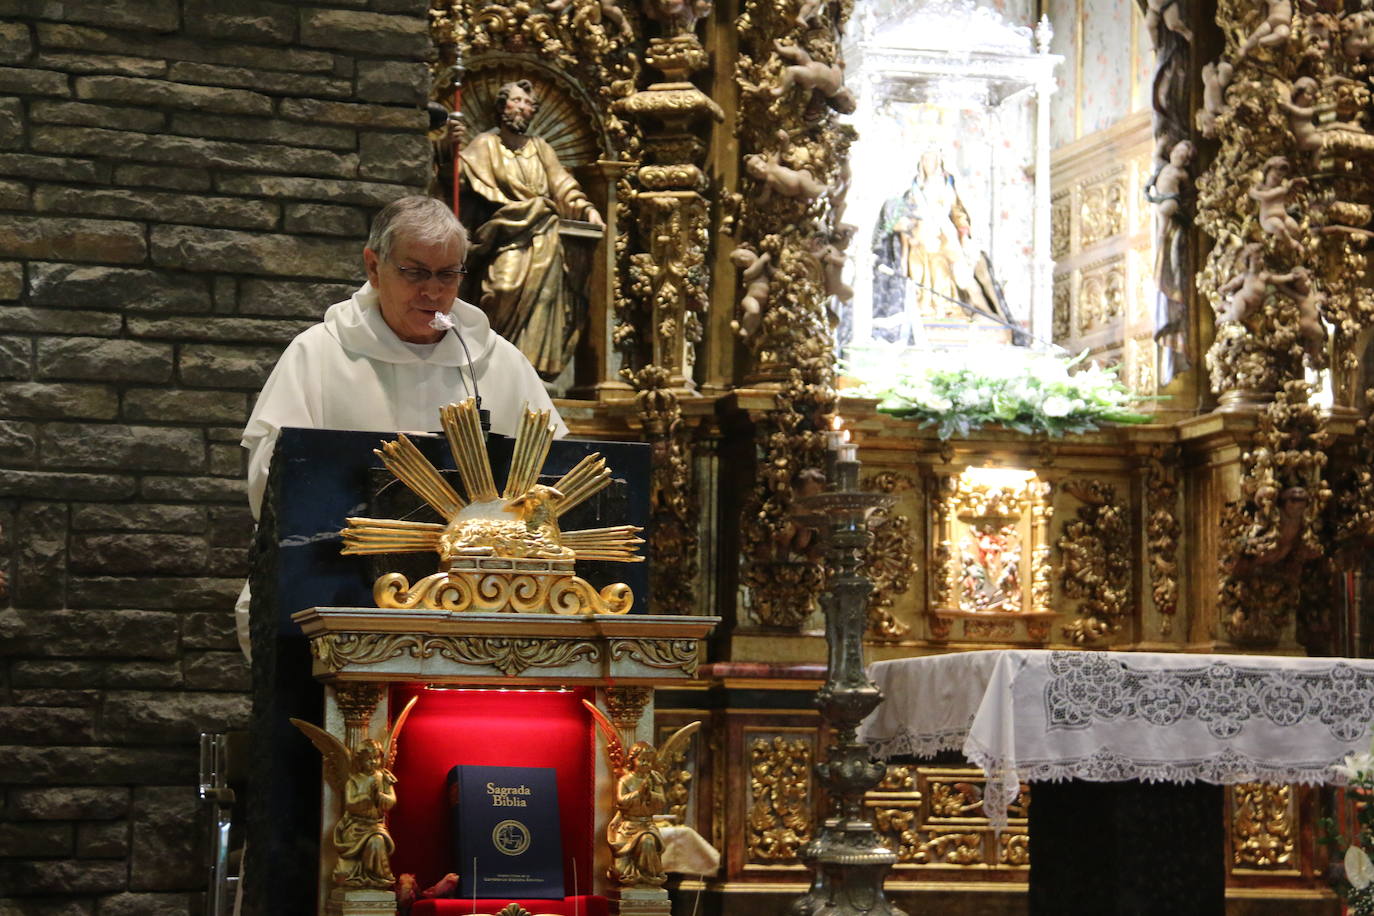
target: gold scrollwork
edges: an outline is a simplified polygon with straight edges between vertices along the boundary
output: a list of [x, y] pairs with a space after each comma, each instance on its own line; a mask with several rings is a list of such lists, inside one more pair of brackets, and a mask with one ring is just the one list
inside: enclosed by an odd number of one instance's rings
[[970, 866], [983, 864], [984, 859], [982, 834], [974, 832], [948, 832], [946, 833], [933, 833], [917, 847], [910, 860], [918, 864], [940, 864]]
[[504, 613], [552, 613], [566, 615], [604, 614], [626, 614], [633, 605], [633, 596], [625, 583], [613, 583], [598, 591], [582, 578], [564, 572], [524, 573], [452, 570], [427, 576], [411, 587], [404, 574], [390, 573], [379, 577], [374, 584], [374, 598], [379, 608], [394, 609], [424, 608], [457, 612]]
[[[909, 634], [910, 626], [897, 620], [892, 611], [897, 599], [907, 592], [916, 569], [914, 536], [910, 517], [881, 506], [869, 519], [874, 535], [866, 555], [865, 569], [873, 584], [868, 606], [868, 633], [879, 639], [898, 640]], [[866, 480], [863, 488], [872, 492], [892, 493], [914, 489], [915, 482], [909, 477], [890, 471], [883, 471]]]
[[1086, 185], [1081, 189], [1080, 224], [1081, 246], [1086, 248], [1124, 233], [1127, 219], [1127, 204], [1126, 179], [1124, 175], [1108, 180]]
[[810, 804], [812, 749], [808, 741], [800, 738], [790, 740], [781, 736], [754, 738], [749, 748], [749, 807], [747, 819], [746, 849], [749, 861], [775, 862], [796, 859], [802, 847], [811, 840], [813, 825]]
[[425, 659], [437, 652], [444, 657], [460, 663], [493, 666], [509, 677], [531, 668], [556, 668], [583, 659], [592, 662], [600, 661], [600, 650], [595, 642], [568, 639], [461, 636], [440, 636], [424, 637], [413, 634], [354, 633], [329, 633], [312, 638], [312, 653], [329, 672], [336, 672], [349, 665], [360, 666], [378, 664], [408, 652], [413, 658]]
[[1170, 636], [1178, 604], [1178, 565], [1177, 556], [1181, 526], [1177, 516], [1178, 478], [1177, 468], [1179, 447], [1158, 445], [1152, 448], [1147, 464], [1146, 491], [1146, 535], [1147, 561], [1155, 610], [1160, 616], [1160, 636]]
[[879, 805], [872, 808], [875, 827], [887, 846], [893, 851], [899, 862], [914, 861], [921, 843], [920, 834], [916, 828], [919, 822], [919, 811], [911, 807], [883, 806]]
[[633, 639], [614, 639], [610, 641], [610, 651], [612, 659], [617, 660], [625, 656], [646, 666], [662, 669], [680, 669], [689, 677], [695, 676], [700, 660], [700, 643], [693, 639], [662, 639], [637, 638]]
[[1082, 502], [1075, 519], [1066, 524], [1057, 544], [1062, 556], [1061, 589], [1065, 596], [1079, 600], [1077, 619], [1063, 628], [1064, 635], [1078, 644], [1094, 642], [1119, 632], [1131, 613], [1131, 585], [1132, 577], [1128, 510], [1119, 503], [1115, 486], [1099, 479], [1066, 481], [1061, 488]]
[[336, 672], [351, 664], [362, 665], [371, 665], [398, 657], [409, 650], [413, 656], [419, 646], [420, 638], [411, 634], [353, 633], [330, 633], [311, 639], [311, 652], [327, 671]]
[[1243, 783], [1231, 788], [1233, 806], [1231, 822], [1233, 867], [1251, 869], [1293, 868], [1296, 836], [1292, 786], [1261, 783]]

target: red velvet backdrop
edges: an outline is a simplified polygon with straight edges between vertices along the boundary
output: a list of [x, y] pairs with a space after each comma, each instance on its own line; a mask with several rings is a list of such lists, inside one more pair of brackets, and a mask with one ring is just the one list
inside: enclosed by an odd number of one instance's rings
[[[452, 857], [446, 782], [447, 772], [456, 764], [556, 768], [564, 860], [565, 894], [587, 894], [592, 886], [592, 854], [594, 754], [599, 752], [590, 715], [581, 704], [582, 699], [595, 700], [592, 689], [562, 691], [475, 689], [452, 690], [426, 689], [417, 685], [392, 689], [392, 710], [399, 710], [417, 693], [421, 696], [401, 732], [395, 769], [398, 801], [390, 814], [389, 826], [397, 845], [391, 863], [394, 874], [413, 873], [423, 890], [451, 871], [464, 873]], [[573, 883], [573, 859], [578, 875]], [[557, 911], [546, 905], [539, 910]]]

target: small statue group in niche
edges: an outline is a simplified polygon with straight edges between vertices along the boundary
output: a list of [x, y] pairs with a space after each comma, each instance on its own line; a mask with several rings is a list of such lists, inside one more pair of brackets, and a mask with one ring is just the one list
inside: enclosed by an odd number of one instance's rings
[[527, 133], [538, 107], [531, 81], [519, 80], [502, 85], [496, 96], [498, 126], [479, 134], [460, 149], [462, 222], [473, 229], [472, 260], [481, 267], [479, 303], [496, 331], [516, 345], [545, 380], [557, 379], [570, 358], [578, 336], [583, 295], [570, 282], [560, 228], [562, 220], [583, 220], [595, 227], [604, 228], [604, 221], [547, 141]]
[[932, 149], [922, 153], [915, 175], [905, 193], [885, 201], [874, 229], [872, 248], [876, 256], [873, 283], [874, 337], [891, 342], [910, 343], [921, 322], [982, 314], [1006, 325], [1010, 318], [993, 277], [988, 257], [972, 242], [970, 217], [956, 189], [955, 178], [946, 168], [940, 151]]
[[1285, 156], [1272, 156], [1264, 163], [1261, 180], [1249, 189], [1248, 196], [1258, 204], [1258, 224], [1262, 230], [1293, 251], [1301, 251], [1303, 228], [1288, 210], [1296, 190], [1308, 184], [1305, 178], [1300, 177], [1290, 178], [1290, 165]]
[[607, 839], [612, 855], [612, 863], [606, 874], [612, 882], [623, 887], [652, 888], [661, 887], [667, 878], [662, 861], [664, 842], [655, 818], [666, 813], [668, 802], [668, 770], [686, 750], [688, 740], [700, 727], [701, 722], [693, 722], [677, 730], [657, 749], [647, 742], [637, 741], [627, 750], [616, 728], [599, 708], [583, 700], [602, 734], [609, 764], [616, 779], [615, 796], [615, 812], [607, 827]]

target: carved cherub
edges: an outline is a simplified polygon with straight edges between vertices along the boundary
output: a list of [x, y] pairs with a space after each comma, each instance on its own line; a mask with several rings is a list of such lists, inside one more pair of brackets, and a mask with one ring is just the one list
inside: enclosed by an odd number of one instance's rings
[[1163, 163], [1145, 189], [1147, 199], [1158, 206], [1158, 212], [1166, 220], [1174, 218], [1178, 213], [1191, 184], [1189, 168], [1195, 152], [1193, 144], [1187, 140], [1180, 140], [1170, 149], [1167, 162]]
[[854, 291], [843, 279], [842, 272], [847, 261], [844, 251], [857, 228], [849, 224], [841, 224], [832, 236], [818, 235], [813, 238], [811, 244], [812, 253], [820, 264], [827, 296], [834, 296], [842, 303], [847, 303], [852, 300]]
[[1366, 61], [1374, 56], [1374, 10], [1360, 10], [1345, 17], [1342, 21], [1342, 51], [1349, 60], [1357, 62]]
[[745, 171], [763, 185], [755, 197], [756, 202], [762, 204], [770, 200], [773, 193], [793, 199], [813, 199], [825, 191], [826, 187], [814, 178], [809, 169], [795, 170], [782, 165], [779, 152], [773, 151], [766, 154], [754, 153], [744, 157]]
[[731, 251], [730, 259], [735, 266], [742, 271], [741, 280], [744, 290], [741, 300], [741, 318], [732, 322], [732, 329], [742, 337], [747, 338], [758, 330], [769, 296], [770, 285], [773, 272], [770, 253], [757, 254], [750, 248], [742, 246]]
[[1318, 126], [1314, 120], [1317, 113], [1318, 82], [1310, 77], [1302, 77], [1293, 82], [1291, 89], [1281, 81], [1274, 81], [1279, 106], [1288, 114], [1289, 126], [1297, 146], [1301, 151], [1316, 152], [1324, 146], [1323, 135], [1335, 132], [1363, 133], [1363, 127], [1358, 121], [1350, 122], [1331, 121]]
[[[584, 22], [598, 24], [603, 18], [608, 19], [616, 25], [623, 39], [631, 39], [635, 36], [625, 14], [619, 7], [619, 0], [598, 0], [587, 5], [588, 13], [575, 12], [573, 22], [575, 28]], [[548, 0], [544, 6], [550, 12], [559, 13], [569, 6], [574, 0]]]
[[1270, 287], [1277, 283], [1283, 283], [1293, 279], [1293, 273], [1277, 274], [1265, 269], [1262, 258], [1262, 245], [1253, 242], [1246, 245], [1236, 257], [1236, 268], [1238, 272], [1217, 289], [1221, 297], [1228, 297], [1225, 306], [1218, 315], [1218, 323], [1243, 323], [1247, 317], [1262, 305]]
[[1321, 319], [1320, 308], [1324, 297], [1313, 285], [1309, 271], [1304, 266], [1298, 266], [1286, 276], [1272, 279], [1279, 291], [1295, 302], [1298, 312], [1297, 336], [1312, 365], [1319, 368], [1324, 367], [1326, 360], [1325, 347], [1327, 335]]
[[1293, 191], [1307, 182], [1302, 177], [1289, 179], [1289, 162], [1284, 156], [1273, 156], [1265, 162], [1261, 182], [1249, 190], [1248, 195], [1259, 204], [1258, 222], [1261, 229], [1297, 251], [1301, 248], [1301, 226], [1287, 210]]
[[1197, 113], [1197, 125], [1200, 132], [1204, 137], [1210, 138], [1214, 136], [1216, 120], [1224, 109], [1226, 91], [1230, 84], [1233, 72], [1233, 65], [1223, 59], [1205, 64], [1201, 72], [1203, 84], [1203, 106]]
[[1147, 7], [1145, 17], [1145, 26], [1151, 36], [1156, 35], [1161, 23], [1170, 31], [1174, 32], [1191, 44], [1195, 37], [1182, 18], [1179, 0], [1147, 0]]
[[782, 69], [778, 83], [771, 91], [772, 96], [779, 97], [797, 86], [806, 92], [819, 91], [833, 109], [844, 114], [854, 113], [856, 101], [853, 95], [844, 85], [844, 68], [842, 63], [833, 65], [814, 60], [808, 51], [800, 46], [775, 40], [774, 46], [780, 58], [791, 63]]
[[798, 13], [794, 20], [801, 28], [807, 28], [829, 0], [800, 0], [799, 5]]
[[1265, 17], [1256, 27], [1239, 51], [1237, 57], [1244, 57], [1257, 47], [1273, 47], [1288, 41], [1292, 31], [1293, 9], [1292, 0], [1267, 0], [1267, 8]]
[[396, 718], [384, 744], [367, 737], [352, 752], [340, 739], [313, 724], [293, 717], [289, 721], [304, 733], [322, 755], [324, 776], [339, 798], [341, 814], [332, 831], [337, 860], [333, 875], [334, 884], [345, 887], [391, 890], [396, 881], [390, 870], [389, 857], [396, 847], [385, 824], [388, 812], [396, 804], [394, 766], [398, 736], [418, 697], [414, 697]]
[[700, 722], [694, 722], [680, 728], [657, 749], [647, 742], [637, 741], [627, 751], [618, 731], [604, 713], [593, 704], [584, 700], [603, 736], [609, 765], [616, 779], [615, 812], [607, 827], [607, 838], [613, 858], [607, 875], [614, 884], [626, 887], [660, 887], [667, 878], [662, 865], [663, 838], [653, 818], [665, 812], [667, 805], [667, 783], [666, 766], [684, 752], [687, 740], [700, 728]]
[[669, 27], [671, 37], [692, 32], [697, 21], [709, 15], [713, 7], [713, 0], [644, 0], [643, 9], [648, 17]]

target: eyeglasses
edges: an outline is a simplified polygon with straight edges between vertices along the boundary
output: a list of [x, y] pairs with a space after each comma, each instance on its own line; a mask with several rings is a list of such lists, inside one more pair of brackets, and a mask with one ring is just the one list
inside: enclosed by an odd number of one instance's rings
[[448, 287], [456, 286], [466, 274], [465, 269], [446, 269], [435, 271], [420, 267], [408, 267], [389, 262], [406, 282], [412, 285], [419, 286], [427, 283], [433, 279], [437, 279], [443, 286]]

